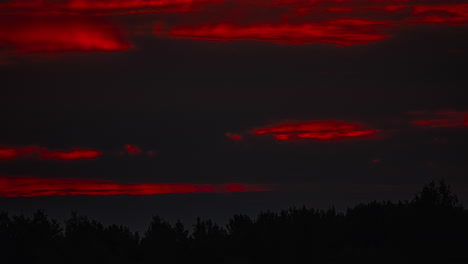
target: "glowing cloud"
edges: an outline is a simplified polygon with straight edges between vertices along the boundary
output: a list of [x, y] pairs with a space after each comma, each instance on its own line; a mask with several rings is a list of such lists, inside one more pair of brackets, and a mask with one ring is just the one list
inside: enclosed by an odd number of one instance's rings
[[39, 148], [36, 146], [29, 146], [31, 147], [17, 148], [10, 148], [0, 147], [0, 160], [9, 160], [16, 159], [22, 157], [28, 157], [32, 156], [36, 154]]
[[30, 146], [28, 147], [21, 147], [23, 148], [13, 147], [6, 148], [4, 147], [0, 147], [0, 160], [10, 160], [22, 158], [31, 158], [50, 159], [54, 159], [68, 161], [68, 160], [91, 159], [95, 159], [101, 156], [103, 152], [89, 149], [73, 149], [69, 151], [51, 151], [46, 148], [37, 146]]
[[379, 131], [377, 130], [373, 130], [363, 129], [361, 125], [345, 123], [340, 121], [310, 121], [308, 122], [289, 123], [279, 124], [263, 128], [255, 129], [252, 133], [259, 135], [269, 134], [278, 140], [305, 139], [312, 139], [320, 141], [340, 140], [350, 138], [364, 138], [372, 136]]
[[124, 50], [128, 49], [132, 46], [125, 41], [117, 29], [113, 26], [100, 20], [86, 19], [76, 16], [50, 15], [46, 16], [38, 15], [18, 15], [12, 16], [0, 17], [0, 45], [10, 47], [18, 53], [37, 52], [70, 51], [107, 51]]
[[43, 159], [51, 159], [68, 160], [89, 159], [95, 159], [101, 156], [102, 152], [101, 151], [82, 149], [76, 149], [69, 151], [48, 151], [47, 149], [43, 148], [40, 151], [40, 157]]
[[229, 138], [233, 140], [239, 141], [243, 139], [244, 138], [240, 135], [231, 133], [226, 133], [225, 135]]
[[[363, 45], [386, 39], [409, 23], [427, 23], [466, 24], [468, 20], [468, 4], [459, 4], [454, 0], [442, 5], [432, 0], [305, 0], [58, 0], [14, 0], [0, 6], [0, 13], [14, 15], [13, 19], [0, 18], [0, 44], [18, 52], [57, 51], [89, 51], [122, 50], [129, 49], [131, 45], [123, 39], [119, 31], [109, 24], [94, 19], [98, 17], [113, 15], [129, 15], [164, 12], [175, 13], [194, 11], [200, 11], [183, 19], [169, 17], [175, 14], [166, 14], [153, 23], [160, 24], [151, 32], [159, 36], [212, 41], [266, 41], [281, 44], [293, 44], [326, 43], [339, 46]], [[134, 34], [152, 34], [143, 24], [129, 23], [127, 28]], [[161, 23], [169, 30], [162, 33]], [[35, 18], [23, 18], [27, 14]], [[392, 30], [387, 30], [388, 26], [392, 26]], [[374, 21], [377, 16], [380, 21]]]
[[272, 188], [266, 185], [244, 184], [121, 184], [110, 181], [98, 180], [74, 179], [34, 178], [36, 177], [10, 177], [4, 176], [0, 178], [0, 196], [7, 197], [23, 197], [46, 196], [57, 195], [61, 196], [66, 195], [120, 195], [124, 194], [129, 195], [148, 195], [178, 193], [191, 193], [204, 192], [221, 193], [244, 192], [269, 191]]
[[419, 111], [411, 113], [414, 118], [409, 122], [412, 124], [418, 126], [433, 128], [444, 127], [453, 127], [468, 126], [468, 112], [452, 111], [442, 111], [436, 112], [422, 111]]
[[176, 27], [170, 30], [169, 34], [178, 38], [185, 38], [206, 40], [223, 41], [244, 40], [269, 41], [281, 44], [304, 44], [317, 42], [334, 44], [341, 46], [346, 46], [358, 44], [365, 44], [387, 38], [388, 36], [378, 32], [376, 26], [387, 25], [391, 25], [391, 22], [380, 22], [356, 19], [341, 19], [322, 22], [315, 22], [296, 24], [282, 23], [284, 24], [273, 24], [263, 23], [247, 25], [248, 26], [224, 23], [194, 27], [190, 26], [183, 27], [183, 26]]
[[[0, 10], [3, 9], [26, 10], [36, 12], [74, 12], [91, 15], [116, 14], [148, 13], [167, 12], [187, 12], [197, 10], [198, 7], [203, 4], [217, 4], [222, 3], [222, 0], [76, 0], [58, 1], [32, 0], [28, 1], [16, 0], [6, 4], [0, 5]], [[120, 12], [124, 13], [115, 13], [115, 11]], [[94, 13], [97, 11], [102, 13]]]
[[142, 153], [141, 149], [133, 145], [130, 145], [128, 144], [124, 146], [125, 149], [128, 154], [138, 154]]
[[440, 23], [459, 24], [463, 24], [468, 23], [468, 4], [453, 4], [451, 5], [423, 5], [415, 6], [413, 10], [413, 14], [425, 14], [424, 18], [414, 20], [414, 22], [419, 23]]
[[65, 4], [67, 8], [76, 9], [128, 9], [133, 8], [154, 7], [177, 6], [188, 6], [199, 3], [219, 3], [223, 1], [219, 0], [103, 0], [99, 1], [93, 0], [70, 0]]

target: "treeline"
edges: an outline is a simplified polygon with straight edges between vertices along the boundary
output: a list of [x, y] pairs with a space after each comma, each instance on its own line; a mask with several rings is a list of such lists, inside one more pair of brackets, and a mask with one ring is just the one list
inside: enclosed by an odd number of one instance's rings
[[246, 215], [234, 215], [224, 228], [209, 220], [198, 219], [191, 234], [180, 221], [172, 224], [157, 216], [153, 218], [146, 232], [140, 236], [123, 226], [114, 225], [104, 226], [99, 222], [74, 214], [62, 226], [55, 219], [49, 219], [43, 211], [37, 211], [32, 217], [11, 216], [6, 212], [0, 213], [0, 263], [75, 263], [79, 264], [96, 263], [224, 263], [340, 263], [344, 262], [361, 263], [468, 263], [468, 211], [463, 208], [444, 181], [428, 184], [411, 201], [390, 202], [390, 201], [361, 204], [349, 209], [344, 213], [337, 213], [334, 209], [320, 210], [303, 207], [274, 212], [263, 212], [253, 219]]

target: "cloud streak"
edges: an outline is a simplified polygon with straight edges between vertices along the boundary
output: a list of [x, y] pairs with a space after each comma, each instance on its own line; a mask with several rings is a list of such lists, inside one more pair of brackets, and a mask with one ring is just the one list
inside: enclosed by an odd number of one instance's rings
[[73, 195], [145, 195], [167, 194], [190, 193], [221, 193], [250, 192], [267, 191], [272, 190], [270, 186], [266, 185], [244, 184], [158, 184], [151, 183], [145, 184], [123, 184], [102, 180], [74, 179], [41, 178], [31, 177], [12, 177], [4, 176], [0, 178], [0, 196], [7, 197], [24, 197], [47, 196], [58, 195], [56, 196]]
[[311, 139], [321, 141], [331, 141], [355, 138], [370, 138], [376, 134], [379, 131], [375, 129], [364, 129], [362, 124], [349, 123], [341, 121], [328, 120], [324, 121], [317, 121], [299, 122], [274, 124], [274, 125], [256, 129], [251, 132], [258, 135], [270, 135], [278, 140], [307, 139]]
[[87, 10], [106, 9], [104, 10], [113, 9], [128, 9], [152, 7], [152, 8], [172, 6], [177, 6], [192, 5], [202, 3], [222, 3], [222, 0], [75, 0], [57, 1], [35, 0], [24, 1], [20, 0], [15, 0], [5, 4], [0, 5], [0, 9], [13, 9], [24, 8], [47, 9], [64, 9]]
[[50, 151], [46, 149], [42, 149], [40, 152], [40, 158], [45, 159], [69, 160], [90, 159], [95, 159], [101, 156], [102, 152], [100, 151], [84, 149], [74, 149], [70, 151]]
[[0, 160], [11, 160], [20, 158], [29, 157], [36, 155], [39, 149], [39, 147], [35, 146], [29, 146], [31, 147], [15, 148], [10, 148], [0, 147]]
[[32, 158], [47, 159], [68, 161], [84, 159], [97, 159], [104, 153], [101, 151], [89, 149], [74, 149], [67, 151], [54, 150], [50, 150], [46, 148], [37, 146], [29, 146], [27, 147], [0, 147], [0, 160], [13, 160], [23, 158]]
[[436, 112], [426, 111], [419, 111], [411, 113], [411, 117], [410, 124], [417, 126], [430, 128], [451, 127], [461, 127], [463, 126], [468, 127], [468, 112], [462, 111], [458, 111], [451, 110], [447, 111], [440, 111]]
[[227, 23], [208, 25], [204, 25], [196, 27], [189, 26], [185, 26], [176, 27], [169, 31], [169, 35], [179, 38], [183, 38], [218, 41], [250, 40], [263, 41], [268, 41], [280, 44], [294, 44], [321, 43], [327, 43], [342, 46], [348, 46], [358, 44], [365, 44], [387, 38], [388, 36], [379, 32], [376, 26], [390, 26], [392, 22], [380, 22], [356, 19], [342, 19], [320, 22], [293, 24], [288, 23], [276, 24], [263, 23], [247, 25], [239, 25]]

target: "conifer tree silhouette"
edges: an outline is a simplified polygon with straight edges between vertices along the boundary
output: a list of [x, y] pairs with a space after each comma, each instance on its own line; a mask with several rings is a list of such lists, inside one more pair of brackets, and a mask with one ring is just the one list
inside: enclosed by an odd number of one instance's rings
[[329, 263], [355, 262], [364, 263], [468, 263], [468, 210], [464, 209], [449, 185], [443, 180], [425, 185], [411, 200], [394, 202], [388, 201], [375, 201], [359, 204], [340, 214], [332, 207], [324, 210], [302, 207], [294, 207], [277, 212], [268, 211], [262, 212], [255, 218], [240, 214], [231, 217], [225, 229], [208, 219], [197, 218], [191, 235], [180, 220], [173, 225], [158, 216], [154, 216], [142, 238], [125, 226], [113, 225], [105, 226], [99, 222], [74, 213], [65, 222], [64, 229], [56, 220], [50, 219], [41, 209], [29, 217], [22, 215], [12, 216], [5, 212], [0, 212], [0, 243], [1, 263], [11, 264], [36, 263], [106, 264], [187, 263], [300, 263], [308, 262]]

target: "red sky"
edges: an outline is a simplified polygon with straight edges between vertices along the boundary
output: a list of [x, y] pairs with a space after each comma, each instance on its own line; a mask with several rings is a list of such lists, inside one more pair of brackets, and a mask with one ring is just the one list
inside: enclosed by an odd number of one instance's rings
[[[0, 0], [0, 175], [1, 193], [12, 208], [27, 208], [37, 201], [61, 211], [74, 209], [62, 199], [83, 201], [83, 207], [105, 199], [125, 201], [167, 201], [167, 208], [179, 208], [169, 199], [176, 199], [187, 208], [199, 206], [215, 213], [221, 208], [240, 211], [268, 209], [265, 205], [286, 206], [316, 203], [327, 207], [336, 202], [343, 205], [375, 195], [387, 199], [404, 197], [401, 192], [381, 194], [368, 186], [356, 191], [351, 184], [361, 183], [365, 186], [421, 185], [444, 176], [454, 187], [467, 185], [468, 111], [466, 97], [468, 58], [468, 0], [82, 0]], [[254, 192], [266, 186], [286, 186], [291, 184], [308, 186], [339, 185], [341, 190], [332, 194], [321, 190]], [[153, 194], [188, 192], [194, 195], [160, 195]], [[14, 198], [20, 196], [48, 195], [52, 197]], [[94, 211], [104, 214], [109, 204]], [[144, 211], [137, 202], [129, 207]], [[148, 194], [130, 198], [122, 194]]]

